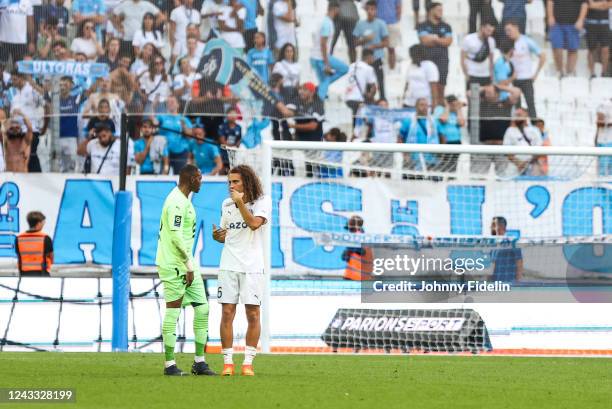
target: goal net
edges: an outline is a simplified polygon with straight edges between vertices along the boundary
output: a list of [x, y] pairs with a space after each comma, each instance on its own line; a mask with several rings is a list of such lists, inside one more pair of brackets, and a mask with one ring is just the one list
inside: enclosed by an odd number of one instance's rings
[[[269, 261], [272, 274], [269, 325], [271, 350], [296, 351], [311, 348], [323, 351], [353, 350], [442, 351], [484, 351], [490, 347], [487, 325], [499, 328], [512, 320], [507, 314], [499, 314], [494, 322], [486, 323], [479, 315], [464, 317], [466, 303], [584, 301], [569, 289], [567, 298], [548, 298], [547, 290], [535, 291], [529, 299], [519, 290], [518, 298], [497, 298], [451, 297], [448, 292], [430, 298], [367, 297], [365, 291], [377, 277], [372, 274], [371, 260], [379, 254], [388, 255], [400, 248], [415, 258], [445, 257], [453, 259], [452, 270], [457, 270], [457, 254], [480, 252], [485, 255], [485, 268], [471, 276], [465, 275], [458, 281], [499, 279], [500, 254], [519, 254], [522, 261], [520, 274], [501, 278], [517, 287], [552, 286], [571, 287], [568, 282], [609, 286], [612, 275], [610, 236], [612, 229], [612, 202], [606, 152], [595, 148], [430, 145], [277, 141], [265, 141], [261, 148], [248, 150], [228, 149], [231, 164], [249, 164], [259, 172], [274, 204], [270, 237]], [[531, 307], [526, 324], [553, 325]], [[442, 267], [424, 277], [427, 283], [441, 279]], [[564, 345], [558, 337], [541, 345]], [[312, 320], [314, 314], [333, 318]], [[286, 326], [288, 321], [300, 323], [290, 329]], [[355, 253], [360, 255], [358, 264], [352, 263]], [[368, 261], [366, 249], [373, 250]], [[510, 269], [519, 269], [513, 260]]]

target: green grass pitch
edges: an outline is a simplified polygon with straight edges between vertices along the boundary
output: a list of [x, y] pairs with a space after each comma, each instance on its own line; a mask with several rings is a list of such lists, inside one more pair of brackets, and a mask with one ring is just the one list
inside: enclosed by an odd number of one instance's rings
[[[378, 409], [401, 408], [484, 408], [488, 409], [503, 408], [610, 408], [612, 400], [612, 359], [602, 359], [454, 356], [262, 355], [255, 359], [256, 377], [194, 377], [170, 378], [162, 376], [162, 358], [161, 354], [113, 353], [4, 353], [0, 354], [0, 387], [39, 388], [76, 388], [76, 403], [18, 404], [0, 404], [0, 409], [4, 407], [42, 408], [165, 408], [255, 409], [264, 408], [359, 408]], [[176, 358], [182, 370], [190, 370], [192, 355], [182, 354]], [[209, 355], [209, 362], [215, 371], [222, 369], [221, 355]], [[235, 362], [240, 363], [243, 356], [235, 356]]]

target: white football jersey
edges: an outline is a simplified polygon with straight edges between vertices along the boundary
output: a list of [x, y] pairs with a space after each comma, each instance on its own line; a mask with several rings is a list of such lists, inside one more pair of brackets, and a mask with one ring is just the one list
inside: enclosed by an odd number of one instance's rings
[[253, 203], [246, 204], [247, 208], [254, 216], [258, 216], [266, 219], [265, 224], [255, 230], [251, 230], [244, 220], [238, 208], [230, 197], [223, 201], [220, 227], [227, 230], [224, 246], [221, 257], [220, 270], [225, 270], [249, 273], [264, 273], [264, 235], [270, 221], [271, 213], [271, 200], [269, 196], [264, 195]]

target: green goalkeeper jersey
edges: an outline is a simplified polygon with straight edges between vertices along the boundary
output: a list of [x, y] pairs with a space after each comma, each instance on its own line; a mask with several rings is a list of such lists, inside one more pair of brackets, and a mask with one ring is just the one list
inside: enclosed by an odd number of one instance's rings
[[[186, 264], [187, 260], [184, 255], [186, 253], [193, 264], [193, 256], [192, 251], [194, 243], [196, 224], [196, 215], [195, 210], [190, 200], [176, 187], [170, 193], [165, 200], [160, 221], [159, 236], [156, 257], [156, 264], [159, 268], [159, 274], [161, 279], [176, 277], [178, 269], [179, 275], [184, 275], [187, 269]], [[178, 248], [181, 247], [183, 251]]]

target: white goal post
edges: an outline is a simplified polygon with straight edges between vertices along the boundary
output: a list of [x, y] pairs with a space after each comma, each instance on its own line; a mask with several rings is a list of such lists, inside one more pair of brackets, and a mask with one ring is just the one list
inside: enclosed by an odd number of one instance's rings
[[[600, 158], [612, 155], [612, 147], [528, 146], [481, 145], [446, 145], [408, 144], [313, 142], [264, 140], [259, 148], [248, 150], [236, 150], [230, 151], [232, 165], [243, 163], [253, 166], [261, 176], [265, 194], [272, 196], [274, 182], [284, 181], [293, 176], [300, 177], [305, 175], [302, 168], [306, 162], [313, 163], [319, 161], [323, 167], [336, 166], [345, 170], [337, 179], [324, 179], [331, 182], [356, 180], [350, 172], [351, 168], [367, 169], [358, 179], [362, 183], [370, 179], [374, 183], [397, 183], [416, 175], [418, 181], [433, 176], [436, 183], [461, 180], [473, 180], [506, 181], [512, 184], [518, 174], [500, 174], [497, 170], [497, 164], [502, 160], [512, 164], [510, 158], [549, 157], [548, 179], [560, 184], [570, 181], [584, 180], [598, 184], [612, 182], [612, 177], [602, 176], [598, 166]], [[262, 352], [271, 353], [272, 342], [270, 305], [272, 269], [271, 257], [272, 231], [269, 225], [266, 229], [265, 252], [265, 267], [267, 278], [263, 301], [261, 342]], [[388, 157], [385, 166], [356, 164], [359, 156], [386, 153]], [[343, 152], [343, 161], [331, 163], [320, 157], [324, 152]], [[444, 166], [431, 169], [422, 161], [425, 154], [433, 154]], [[277, 169], [279, 161], [291, 162], [291, 174], [279, 174]], [[410, 154], [413, 161], [421, 161], [424, 166], [406, 166], [406, 161], [410, 161]], [[484, 171], [474, 172], [474, 163], [484, 166]], [[317, 178], [316, 172], [305, 176], [309, 178]], [[542, 229], [542, 235], [554, 232]], [[451, 170], [446, 166], [446, 162], [453, 165]], [[405, 187], [412, 187], [406, 182]]]

